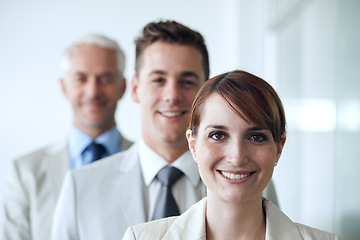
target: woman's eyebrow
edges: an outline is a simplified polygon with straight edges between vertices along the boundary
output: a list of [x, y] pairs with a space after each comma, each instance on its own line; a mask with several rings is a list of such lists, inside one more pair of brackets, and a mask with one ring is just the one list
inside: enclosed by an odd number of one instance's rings
[[247, 132], [253, 131], [257, 131], [270, 130], [264, 127], [253, 126], [255, 127], [251, 127], [247, 129]]
[[228, 127], [227, 127], [223, 125], [214, 125], [210, 124], [212, 125], [208, 125], [203, 129], [205, 130], [209, 128], [217, 129], [222, 130], [228, 130]]

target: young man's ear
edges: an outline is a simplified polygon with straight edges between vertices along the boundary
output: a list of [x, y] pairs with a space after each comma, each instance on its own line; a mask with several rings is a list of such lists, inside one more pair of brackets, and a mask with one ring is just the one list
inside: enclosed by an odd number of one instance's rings
[[134, 102], [135, 102], [139, 103], [138, 90], [138, 77], [137, 79], [136, 74], [134, 74], [132, 78], [131, 85], [131, 96]]

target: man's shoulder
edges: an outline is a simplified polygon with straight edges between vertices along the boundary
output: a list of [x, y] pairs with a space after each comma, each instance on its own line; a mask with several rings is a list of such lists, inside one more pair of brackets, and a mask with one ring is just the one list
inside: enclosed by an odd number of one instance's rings
[[54, 155], [63, 154], [66, 156], [67, 149], [66, 151], [66, 140], [62, 140], [39, 148], [14, 159], [12, 162], [14, 166], [16, 166], [20, 168], [30, 168], [34, 166], [40, 167], [39, 166], [40, 164], [47, 159], [52, 158]]

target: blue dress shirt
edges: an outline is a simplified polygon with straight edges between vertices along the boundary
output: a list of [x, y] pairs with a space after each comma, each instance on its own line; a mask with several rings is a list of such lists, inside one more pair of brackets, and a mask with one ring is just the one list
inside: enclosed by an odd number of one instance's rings
[[81, 131], [72, 124], [68, 137], [68, 146], [70, 162], [70, 169], [76, 169], [90, 163], [92, 158], [91, 154], [85, 150], [89, 144], [93, 141], [100, 144], [104, 146], [106, 150], [106, 154], [103, 155], [102, 158], [116, 153], [120, 151], [121, 147], [120, 148], [121, 142], [121, 137], [119, 132], [116, 126], [109, 130], [104, 133], [94, 140], [90, 137]]

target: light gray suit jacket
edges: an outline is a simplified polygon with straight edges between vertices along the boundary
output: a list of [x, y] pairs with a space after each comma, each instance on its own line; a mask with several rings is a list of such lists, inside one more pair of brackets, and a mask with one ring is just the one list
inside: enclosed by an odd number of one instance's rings
[[[138, 145], [136, 142], [130, 149], [121, 153], [115, 154], [101, 161], [90, 166], [86, 166], [81, 169], [68, 172], [65, 178], [54, 216], [52, 235], [52, 240], [82, 240], [119, 239], [124, 233], [129, 226], [146, 222], [146, 212], [143, 191], [143, 179], [138, 152]], [[267, 194], [276, 197], [272, 184]]]
[[[206, 207], [206, 198], [204, 198], [179, 217], [173, 217], [162, 219], [131, 227], [128, 228], [122, 240], [161, 240], [202, 240], [206, 239], [206, 219], [205, 215]], [[266, 240], [340, 240], [339, 236], [293, 222], [270, 201], [265, 198], [263, 200], [263, 204], [266, 214]]]
[[[4, 219], [2, 232], [3, 240], [25, 240], [29, 239], [40, 240], [49, 240], [51, 235], [51, 230], [53, 214], [60, 191], [65, 174], [69, 167], [69, 156], [67, 148], [66, 139], [31, 153], [23, 157], [14, 160], [11, 165], [9, 175], [4, 192]], [[122, 137], [122, 150], [129, 148], [132, 143]]]
[[146, 222], [142, 184], [143, 179], [138, 154], [138, 144], [134, 144], [129, 150], [115, 154], [104, 159], [100, 162], [96, 162], [90, 166], [86, 166], [81, 169], [69, 171], [66, 175], [54, 216], [52, 235], [52, 239], [61, 240], [78, 240], [82, 239], [86, 240], [115, 239], [121, 238], [127, 227], [136, 224]]

